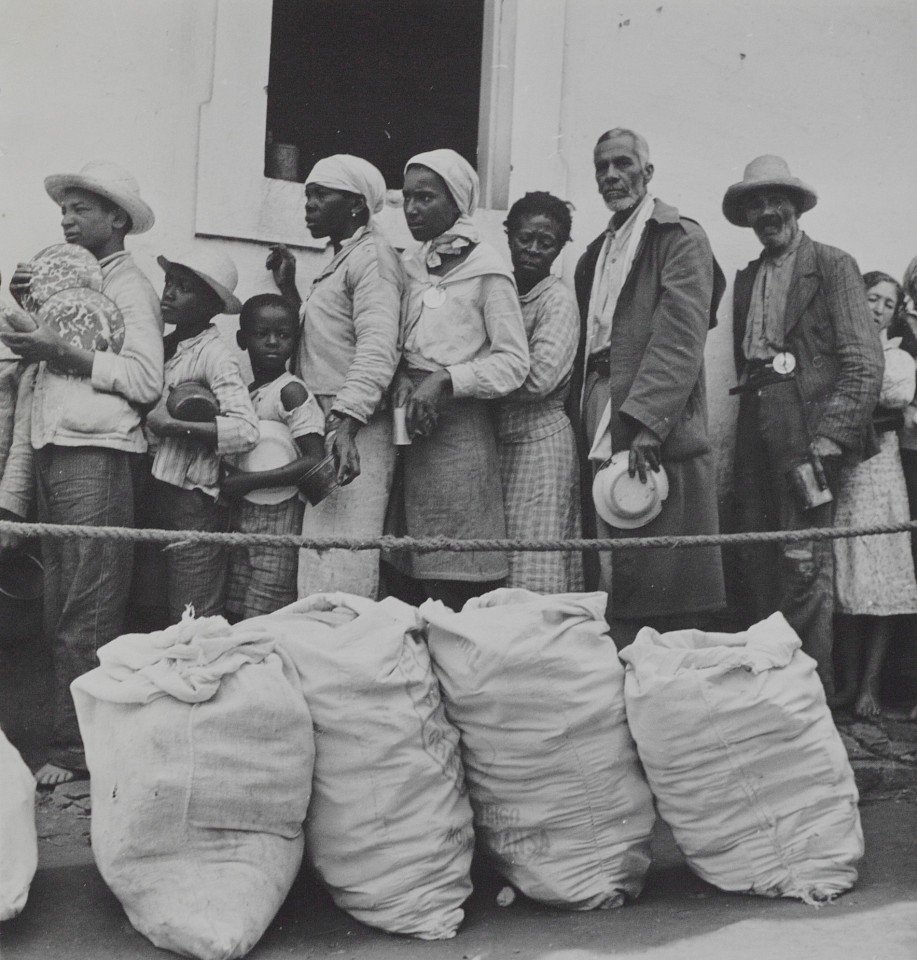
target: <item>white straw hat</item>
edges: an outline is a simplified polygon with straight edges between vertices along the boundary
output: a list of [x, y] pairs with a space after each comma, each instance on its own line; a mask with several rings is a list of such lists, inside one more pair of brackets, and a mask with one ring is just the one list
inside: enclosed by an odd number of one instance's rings
[[157, 261], [164, 271], [173, 266], [183, 267], [196, 275], [212, 289], [220, 298], [227, 314], [239, 314], [242, 308], [242, 303], [233, 293], [238, 281], [237, 267], [227, 255], [214, 248], [201, 245], [189, 249], [179, 258], [170, 260], [163, 256], [157, 257]]
[[642, 482], [638, 475], [630, 476], [628, 471], [629, 451], [623, 450], [615, 454], [595, 475], [592, 490], [593, 500], [599, 516], [612, 527], [631, 529], [646, 525], [661, 513], [663, 501], [667, 498], [669, 491], [668, 479], [663, 467], [657, 472], [647, 469], [647, 483]]
[[722, 205], [723, 214], [729, 222], [740, 227], [748, 226], [744, 205], [745, 199], [750, 192], [763, 189], [782, 189], [791, 192], [797, 199], [800, 214], [812, 209], [817, 204], [817, 194], [813, 188], [798, 178], [792, 176], [786, 160], [776, 155], [763, 155], [754, 159], [746, 166], [742, 181], [732, 185], [727, 189]]
[[123, 209], [130, 217], [132, 223], [127, 233], [138, 234], [148, 231], [155, 223], [155, 216], [149, 205], [141, 198], [138, 182], [131, 174], [116, 164], [106, 161], [89, 161], [78, 174], [59, 174], [46, 177], [44, 181], [45, 188], [50, 197], [59, 205], [66, 190], [73, 188], [82, 189], [104, 197]]

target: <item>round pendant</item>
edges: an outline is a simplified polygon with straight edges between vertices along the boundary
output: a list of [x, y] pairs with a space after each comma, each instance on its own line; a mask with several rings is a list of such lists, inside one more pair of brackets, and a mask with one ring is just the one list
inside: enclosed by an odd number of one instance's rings
[[772, 363], [774, 371], [781, 375], [788, 375], [794, 371], [796, 364], [796, 357], [791, 353], [787, 352], [783, 352], [776, 355], [773, 359]]
[[438, 308], [444, 304], [446, 300], [446, 293], [443, 288], [436, 286], [432, 286], [423, 291], [422, 298], [424, 305], [432, 309]]

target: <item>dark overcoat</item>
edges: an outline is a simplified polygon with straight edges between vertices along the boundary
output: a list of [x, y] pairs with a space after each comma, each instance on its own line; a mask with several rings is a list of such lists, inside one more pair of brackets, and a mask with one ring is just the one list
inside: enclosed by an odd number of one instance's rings
[[[642, 424], [662, 439], [661, 459], [680, 492], [676, 502], [664, 504], [661, 515], [642, 529], [614, 532], [621, 536], [719, 532], [715, 467], [708, 434], [704, 357], [705, 342], [726, 284], [703, 229], [694, 221], [681, 217], [676, 209], [656, 199], [616, 305], [609, 352], [612, 452], [627, 449]], [[631, 618], [715, 609], [724, 603], [719, 549], [617, 551], [615, 555], [612, 609], [614, 617]], [[570, 398], [576, 407], [571, 418], [580, 428], [581, 458], [587, 452], [592, 440], [584, 435], [579, 404], [584, 382], [588, 307], [597, 262], [605, 234], [592, 241], [577, 265], [575, 282], [581, 317], [581, 333]], [[584, 459], [584, 529], [589, 536], [596, 528], [591, 492], [592, 469]]]

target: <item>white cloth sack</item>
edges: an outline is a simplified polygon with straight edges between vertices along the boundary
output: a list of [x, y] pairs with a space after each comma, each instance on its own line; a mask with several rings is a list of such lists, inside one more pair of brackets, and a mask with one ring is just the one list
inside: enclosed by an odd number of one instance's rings
[[650, 861], [650, 837], [655, 819], [652, 801], [625, 719], [622, 668], [604, 618], [606, 593], [587, 593], [544, 596], [522, 589], [499, 589], [468, 602], [460, 614], [430, 600], [419, 609], [427, 624], [428, 642], [449, 718], [461, 732], [464, 765], [480, 843], [507, 878], [530, 898], [557, 906], [582, 910], [617, 906], [640, 893]]
[[465, 789], [456, 731], [447, 723], [414, 608], [393, 599], [377, 603], [348, 593], [318, 594], [251, 622], [266, 625], [299, 666], [304, 690], [316, 727], [316, 753], [312, 800], [306, 825], [306, 853], [338, 906], [362, 922], [387, 931], [429, 939], [452, 938], [463, 918], [462, 904], [471, 892], [469, 873], [474, 842], [471, 811]]
[[243, 956], [254, 946], [274, 917], [299, 871], [304, 843], [302, 828], [309, 800], [314, 752], [312, 724], [295, 668], [264, 630], [243, 623], [231, 628], [222, 617], [186, 619], [162, 632], [121, 636], [99, 650], [100, 667], [76, 679], [71, 686], [91, 777], [92, 848], [101, 875], [121, 902], [132, 925], [159, 947], [204, 960], [223, 960]]
[[802, 652], [799, 638], [779, 612], [742, 633], [730, 634], [689, 630], [660, 634], [646, 626], [620, 655], [626, 664], [625, 691], [628, 719], [661, 817], [666, 821], [691, 868], [704, 879], [722, 889], [771, 896], [797, 897], [810, 903], [832, 897], [851, 887], [857, 879], [856, 863], [864, 851], [853, 772], [827, 706], [814, 660]]
[[35, 814], [35, 780], [19, 753], [0, 729], [0, 922], [12, 919], [22, 911], [27, 901], [30, 885], [36, 871], [38, 856]]

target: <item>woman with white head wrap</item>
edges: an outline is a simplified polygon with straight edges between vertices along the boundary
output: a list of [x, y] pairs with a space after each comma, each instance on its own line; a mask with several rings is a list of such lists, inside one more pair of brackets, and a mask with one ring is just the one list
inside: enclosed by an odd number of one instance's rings
[[[394, 387], [394, 405], [404, 407], [412, 445], [404, 447], [401, 500], [391, 514], [403, 520], [403, 532], [411, 536], [443, 535], [455, 538], [499, 537], [506, 534], [497, 450], [488, 401], [506, 395], [523, 383], [529, 369], [528, 344], [512, 273], [505, 259], [480, 238], [470, 217], [477, 205], [478, 177], [469, 163], [451, 149], [418, 154], [405, 167], [404, 207], [408, 228], [421, 245], [403, 258], [407, 285], [402, 305], [401, 337], [403, 356]], [[408, 599], [437, 598], [458, 609], [464, 600], [497, 586], [507, 575], [507, 561], [501, 553], [415, 553], [405, 550], [385, 558], [396, 571], [392, 585]]]
[[[375, 537], [382, 532], [394, 467], [390, 417], [378, 412], [397, 365], [399, 316], [403, 276], [398, 256], [372, 218], [384, 207], [386, 186], [381, 172], [363, 158], [342, 154], [318, 160], [305, 181], [305, 222], [312, 236], [329, 238], [334, 256], [316, 277], [301, 307], [302, 327], [294, 368], [317, 398], [326, 416], [326, 453], [335, 455], [340, 486], [318, 506], [306, 509], [302, 536]], [[322, 554], [301, 550], [297, 585], [301, 596], [334, 589], [374, 598], [378, 593], [379, 561], [377, 552], [328, 551]], [[296, 260], [284, 245], [273, 246], [266, 262], [282, 295], [298, 305], [302, 302], [295, 284]]]

